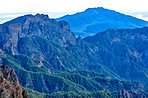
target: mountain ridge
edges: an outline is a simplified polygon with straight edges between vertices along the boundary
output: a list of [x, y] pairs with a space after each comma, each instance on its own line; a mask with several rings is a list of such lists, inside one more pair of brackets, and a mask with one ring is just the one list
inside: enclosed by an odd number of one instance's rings
[[81, 35], [79, 36], [85, 37], [93, 35], [106, 30], [108, 29], [112, 29], [116, 28], [120, 29], [124, 28], [123, 29], [133, 28], [148, 26], [148, 22], [140, 19], [138, 19], [132, 16], [127, 15], [111, 10], [100, 7], [96, 8], [89, 8], [87, 9], [83, 12], [79, 12], [75, 14], [71, 15], [66, 15], [62, 17], [58, 18], [57, 17], [57, 21], [65, 20], [66, 21], [70, 24], [71, 31], [77, 36]]
[[[42, 14], [38, 14], [34, 16], [30, 15], [20, 17], [6, 23], [0, 25], [0, 61], [1, 65], [7, 65], [14, 69], [18, 77], [20, 83], [26, 88], [32, 89], [39, 92], [43, 92], [49, 94], [60, 91], [68, 92], [69, 91], [79, 92], [82, 91], [92, 91], [109, 90], [110, 92], [125, 89], [129, 91], [133, 89], [138, 92], [143, 93], [142, 91], [147, 92], [147, 86], [140, 83], [147, 83], [147, 77], [148, 72], [146, 64], [147, 64], [147, 55], [139, 56], [141, 52], [143, 54], [147, 53], [147, 34], [148, 28], [130, 29], [112, 29], [102, 32], [101, 32], [94, 36], [85, 38], [80, 37], [76, 38], [74, 34], [70, 30], [69, 24], [64, 21], [57, 22], [55, 19], [51, 19], [47, 16]], [[131, 82], [124, 81], [129, 79]], [[95, 73], [88, 71], [93, 71], [97, 73]], [[121, 88], [116, 88], [119, 86]], [[138, 81], [140, 82], [133, 82]]]

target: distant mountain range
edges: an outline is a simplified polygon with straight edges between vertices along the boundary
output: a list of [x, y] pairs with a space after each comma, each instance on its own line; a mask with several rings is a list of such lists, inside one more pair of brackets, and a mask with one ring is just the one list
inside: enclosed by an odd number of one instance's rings
[[72, 15], [68, 15], [55, 19], [58, 21], [64, 20], [68, 22], [70, 26], [72, 32], [77, 36], [81, 35], [79, 36], [83, 37], [90, 36], [106, 30], [108, 29], [112, 29], [116, 28], [121, 29], [131, 29], [138, 28], [146, 26], [148, 26], [148, 22], [128, 15], [125, 15], [121, 13], [112, 10], [101, 8], [103, 7], [100, 7], [96, 8], [91, 8], [87, 9], [83, 12], [80, 12]]
[[[77, 39], [71, 31], [69, 25], [66, 21], [60, 21], [58, 22], [54, 19], [50, 19], [47, 15], [41, 14], [37, 14], [35, 15], [28, 15], [22, 16], [12, 20], [0, 25], [0, 65], [7, 65], [14, 69], [18, 77], [19, 83], [24, 86], [27, 91], [34, 94], [32, 90], [48, 94], [54, 93], [56, 97], [56, 92], [63, 91], [62, 93], [66, 95], [66, 92], [72, 91], [78, 94], [83, 92], [87, 95], [85, 92], [89, 93], [100, 94], [104, 96], [111, 96], [113, 91], [113, 95], [117, 96], [124, 95], [128, 94], [132, 96], [141, 96], [146, 97], [148, 92], [148, 87], [147, 83], [148, 79], [148, 59], [147, 61], [148, 53], [148, 27], [132, 29], [110, 29], [90, 37], [82, 38], [79, 36]], [[118, 91], [115, 94], [114, 91]], [[139, 95], [140, 92], [143, 95]], [[122, 90], [125, 89], [126, 91]]]

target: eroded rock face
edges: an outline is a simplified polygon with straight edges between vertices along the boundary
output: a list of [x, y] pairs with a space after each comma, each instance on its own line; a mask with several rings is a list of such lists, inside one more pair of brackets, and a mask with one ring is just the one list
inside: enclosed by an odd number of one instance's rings
[[13, 70], [8, 66], [1, 66], [0, 69], [0, 97], [3, 98], [29, 98], [29, 97], [26, 92], [20, 84], [18, 83], [18, 79], [16, 74], [15, 74], [14, 70]]
[[70, 32], [70, 29], [68, 23], [64, 21], [57, 22], [55, 19], [48, 19], [50, 18], [46, 15], [40, 14], [36, 14], [35, 16], [31, 15], [27, 15], [20, 17], [17, 18], [9, 22], [3, 23], [5, 24], [0, 25], [0, 48], [3, 49], [8, 52], [13, 54], [17, 54], [21, 52], [18, 51], [19, 46], [18, 44], [21, 39], [24, 38], [28, 38], [31, 40], [33, 37], [38, 36], [39, 36], [48, 40], [50, 40], [54, 41], [58, 44], [63, 47], [65, 47], [67, 46], [66, 43], [69, 42], [73, 44], [75, 44], [75, 39], [76, 41], [74, 34]]
[[145, 95], [136, 93], [132, 91], [130, 91], [122, 90], [118, 92], [118, 96], [119, 94], [118, 98], [146, 98], [146, 96]]

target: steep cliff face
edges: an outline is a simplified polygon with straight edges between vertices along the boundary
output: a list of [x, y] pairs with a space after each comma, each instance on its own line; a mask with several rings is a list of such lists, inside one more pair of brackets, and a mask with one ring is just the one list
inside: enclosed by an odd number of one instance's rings
[[15, 54], [19, 54], [20, 52], [18, 49], [20, 45], [19, 44], [21, 40], [25, 38], [31, 41], [34, 37], [39, 36], [45, 39], [51, 40], [55, 42], [61, 46], [64, 47], [66, 47], [66, 43], [69, 42], [73, 44], [75, 44], [75, 39], [74, 35], [70, 32], [70, 29], [68, 23], [64, 21], [57, 22], [57, 21], [53, 19], [49, 19], [47, 15], [39, 14], [34, 15], [36, 16], [31, 15], [27, 15], [20, 17], [17, 18], [13, 20], [3, 24], [4, 25], [0, 25], [0, 48], [1, 48], [10, 53]]
[[14, 71], [14, 69], [13, 71], [10, 67], [6, 66], [1, 66], [0, 69], [0, 97], [3, 98], [29, 98], [29, 97], [26, 92], [23, 88], [18, 82], [17, 76]]
[[36, 14], [35, 16], [31, 15], [27, 15], [20, 17], [17, 18], [13, 20], [0, 25], [0, 48], [7, 52], [8, 53], [15, 55], [18, 54], [22, 54], [29, 57], [34, 60], [44, 61], [51, 62], [52, 65], [62, 66], [64, 65], [62, 61], [61, 63], [61, 59], [58, 54], [57, 56], [57, 51], [62, 52], [62, 50], [57, 47], [67, 47], [68, 43], [75, 45], [75, 41], [76, 41], [74, 34], [70, 32], [70, 29], [68, 23], [64, 21], [57, 22], [55, 19], [48, 19], [50, 18], [46, 15], [40, 14]]

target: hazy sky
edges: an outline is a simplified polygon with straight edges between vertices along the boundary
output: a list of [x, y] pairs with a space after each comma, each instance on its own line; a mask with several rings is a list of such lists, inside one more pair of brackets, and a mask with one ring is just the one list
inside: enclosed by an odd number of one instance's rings
[[118, 10], [116, 11], [120, 10], [141, 11], [147, 11], [148, 13], [148, 0], [0, 0], [0, 13], [6, 13], [23, 12], [76, 12], [85, 10], [86, 8], [95, 7], [104, 7], [109, 9]]
[[[148, 12], [148, 0], [0, 0], [0, 19], [9, 13], [17, 13], [32, 12], [37, 13], [37, 12], [41, 13], [54, 12], [67, 12], [67, 14], [72, 13], [79, 12], [83, 11], [88, 8], [99, 7], [103, 7], [108, 9], [115, 10], [119, 12], [128, 13], [126, 14], [133, 12]], [[143, 15], [138, 13], [134, 16], [141, 18], [140, 17], [144, 19], [144, 18], [147, 19], [147, 17], [143, 17]], [[61, 13], [58, 15], [62, 15], [65, 13]], [[5, 13], [7, 14], [4, 14]]]

